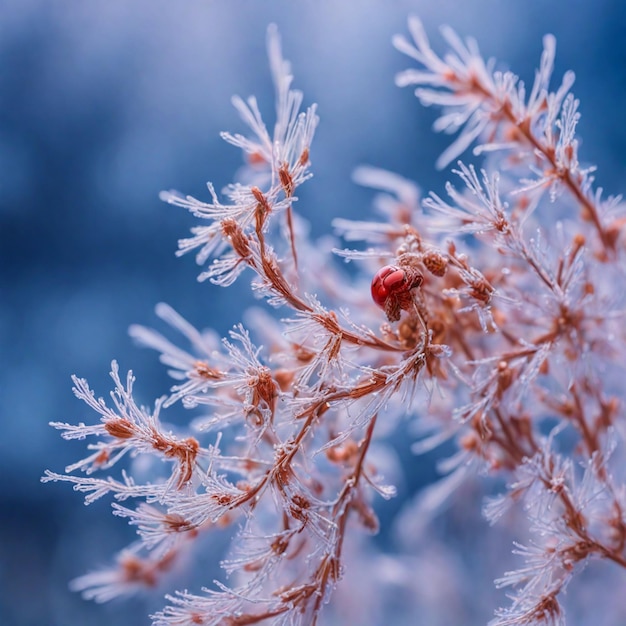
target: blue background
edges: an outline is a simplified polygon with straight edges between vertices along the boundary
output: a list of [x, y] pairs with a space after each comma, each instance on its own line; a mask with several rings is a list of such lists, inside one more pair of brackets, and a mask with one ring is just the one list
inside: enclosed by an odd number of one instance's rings
[[[159, 190], [175, 188], [205, 199], [207, 179], [219, 188], [229, 182], [242, 161], [239, 152], [219, 139], [219, 130], [244, 130], [229, 100], [232, 94], [256, 94], [271, 119], [273, 103], [265, 52], [265, 30], [270, 21], [279, 24], [285, 57], [292, 61], [296, 86], [305, 92], [305, 103], [318, 102], [321, 122], [311, 155], [315, 177], [302, 191], [298, 211], [313, 217], [313, 236], [328, 232], [333, 216], [358, 218], [369, 215], [370, 194], [350, 183], [351, 170], [362, 162], [389, 168], [417, 181], [424, 190], [441, 190], [448, 174], [435, 171], [433, 163], [448, 141], [429, 130], [436, 112], [422, 109], [410, 91], [394, 87], [394, 73], [412, 64], [390, 46], [393, 33], [405, 33], [408, 13], [420, 15], [437, 50], [444, 50], [436, 27], [445, 23], [478, 39], [483, 55], [494, 56], [530, 83], [540, 55], [542, 34], [552, 31], [557, 37], [557, 77], [570, 68], [576, 72], [575, 94], [581, 99], [581, 159], [598, 165], [597, 181], [610, 193], [623, 192], [626, 169], [626, 37], [626, 5], [616, 0], [561, 1], [521, 0], [412, 1], [360, 0], [273, 1], [59, 0], [5, 0], [0, 3], [0, 618], [1, 626], [147, 625], [146, 611], [162, 604], [160, 597], [96, 607], [66, 590], [68, 580], [106, 562], [131, 536], [123, 521], [112, 517], [105, 502], [86, 509], [67, 485], [40, 485], [39, 479], [46, 467], [58, 471], [81, 455], [83, 445], [64, 442], [47, 424], [51, 420], [75, 422], [92, 417], [71, 393], [70, 374], [86, 377], [99, 395], [108, 394], [110, 360], [136, 372], [138, 397], [148, 405], [170, 385], [154, 354], [135, 348], [125, 332], [131, 323], [155, 324], [154, 304], [165, 300], [199, 327], [213, 326], [222, 334], [239, 319], [242, 304], [248, 301], [246, 280], [227, 291], [197, 282], [193, 257], [175, 258], [176, 240], [185, 236], [192, 221], [182, 210], [158, 202]], [[417, 485], [410, 483], [383, 516], [390, 516]]]

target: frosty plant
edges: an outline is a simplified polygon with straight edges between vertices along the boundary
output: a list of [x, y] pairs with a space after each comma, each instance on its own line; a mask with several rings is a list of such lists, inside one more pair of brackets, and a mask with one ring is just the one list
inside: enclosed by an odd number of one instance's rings
[[[539, 68], [529, 89], [513, 74], [482, 60], [475, 42], [443, 29], [450, 51], [441, 58], [431, 48], [418, 19], [409, 20], [411, 39], [398, 36], [394, 45], [418, 65], [396, 77], [399, 86], [413, 86], [422, 105], [442, 108], [434, 128], [456, 136], [437, 164], [444, 168], [471, 147], [482, 168], [459, 161], [443, 198], [433, 193], [420, 204], [417, 186], [391, 173], [368, 166], [355, 170], [356, 182], [378, 190], [376, 221], [334, 220], [337, 233], [355, 250], [308, 242], [302, 218], [295, 211], [298, 188], [311, 177], [311, 145], [318, 121], [315, 105], [304, 110], [274, 28], [269, 29], [268, 50], [276, 97], [276, 123], [269, 131], [254, 97], [232, 100], [248, 129], [247, 135], [223, 133], [224, 140], [242, 150], [247, 163], [238, 180], [219, 194], [210, 183], [207, 201], [167, 191], [161, 198], [190, 211], [200, 222], [179, 245], [179, 254], [195, 251], [203, 270], [199, 278], [227, 288], [243, 274], [252, 275], [252, 290], [266, 304], [250, 311], [221, 343], [212, 333], [198, 331], [164, 303], [157, 306], [157, 315], [182, 335], [186, 347], [177, 347], [157, 331], [134, 325], [129, 332], [139, 344], [156, 350], [176, 384], [148, 410], [133, 400], [133, 375], [122, 378], [113, 362], [111, 401], [97, 399], [85, 380], [74, 378], [74, 393], [101, 417], [78, 425], [54, 423], [66, 439], [91, 438], [90, 455], [59, 473], [47, 472], [43, 480], [68, 481], [91, 502], [111, 493], [113, 513], [137, 528], [138, 540], [118, 555], [112, 568], [75, 579], [73, 587], [98, 602], [156, 585], [175, 568], [198, 557], [204, 536], [218, 528], [231, 528], [233, 544], [222, 565], [226, 576], [193, 593], [182, 589], [167, 597], [167, 606], [152, 618], [155, 625], [315, 624], [333, 618], [332, 592], [353, 577], [347, 543], [357, 536], [378, 531], [376, 508], [395, 493], [380, 471], [379, 453], [392, 424], [416, 435], [415, 452], [426, 451], [450, 439], [459, 451], [444, 464], [447, 475], [428, 489], [422, 502], [433, 505], [489, 475], [499, 491], [485, 502], [485, 518], [516, 528], [518, 570], [500, 573], [495, 586], [509, 588], [491, 624], [565, 624], [564, 589], [591, 561], [603, 559], [626, 568], [626, 490], [624, 486], [624, 240], [624, 206], [619, 198], [604, 198], [578, 160], [578, 102], [571, 93], [573, 73], [551, 86], [556, 41], [546, 35]], [[164, 419], [192, 408], [189, 432], [173, 432]], [[358, 278], [344, 276], [333, 254], [355, 264]], [[151, 480], [146, 480], [146, 464], [153, 459]], [[419, 605], [408, 622], [419, 623]], [[125, 470], [115, 471], [126, 455]]]

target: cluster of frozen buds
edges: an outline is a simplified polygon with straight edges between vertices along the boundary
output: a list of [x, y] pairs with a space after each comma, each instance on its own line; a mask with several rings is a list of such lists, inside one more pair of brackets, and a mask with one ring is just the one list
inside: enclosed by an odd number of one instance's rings
[[[575, 130], [578, 114], [569, 72], [556, 92], [549, 90], [556, 42], [549, 35], [530, 95], [517, 77], [483, 61], [475, 43], [443, 30], [452, 51], [441, 58], [432, 50], [418, 19], [411, 19], [412, 41], [396, 37], [395, 46], [421, 65], [398, 76], [398, 85], [415, 85], [421, 103], [444, 108], [435, 129], [459, 134], [438, 164], [443, 167], [473, 144], [475, 156], [487, 155], [484, 171], [459, 163], [457, 173], [464, 190], [448, 185], [448, 201], [432, 193], [420, 206], [416, 185], [386, 171], [363, 166], [354, 173], [357, 182], [385, 192], [375, 201], [383, 221], [334, 220], [338, 234], [362, 247], [333, 252], [362, 266], [364, 278], [349, 280], [328, 260], [333, 251], [307, 241], [295, 208], [298, 187], [310, 177], [310, 146], [318, 120], [314, 106], [302, 111], [302, 94], [295, 89], [274, 28], [269, 30], [268, 49], [276, 96], [276, 123], [269, 133], [254, 98], [233, 101], [251, 134], [222, 136], [243, 151], [247, 164], [237, 181], [225, 190], [226, 203], [209, 184], [210, 202], [164, 192], [164, 200], [187, 209], [202, 221], [179, 245], [180, 254], [196, 249], [198, 264], [209, 264], [199, 277], [226, 287], [250, 268], [255, 293], [288, 318], [279, 320], [256, 308], [222, 341], [198, 331], [164, 303], [156, 313], [190, 342], [189, 351], [178, 347], [156, 331], [134, 325], [130, 332], [140, 344], [157, 350], [176, 383], [151, 411], [135, 405], [131, 374], [123, 384], [114, 363], [112, 405], [96, 398], [84, 380], [75, 378], [75, 393], [102, 417], [96, 425], [54, 423], [66, 439], [96, 437], [90, 456], [59, 473], [47, 472], [44, 480], [68, 481], [90, 501], [112, 493], [114, 513], [138, 528], [138, 541], [123, 552], [112, 569], [84, 575], [73, 585], [98, 601], [156, 585], [213, 528], [233, 527], [233, 549], [222, 565], [231, 578], [197, 594], [179, 590], [153, 619], [155, 625], [315, 624], [344, 572], [342, 555], [349, 534], [379, 529], [371, 498], [377, 493], [388, 499], [395, 490], [382, 481], [377, 421], [388, 427], [407, 415], [422, 434], [414, 450], [425, 451], [454, 438], [460, 451], [445, 465], [449, 475], [429, 489], [423, 501], [434, 502], [471, 479], [475, 468], [507, 478], [508, 486], [484, 511], [492, 523], [513, 509], [528, 520], [530, 542], [515, 549], [527, 562], [497, 582], [515, 587], [510, 606], [497, 610], [493, 625], [563, 623], [562, 592], [572, 577], [595, 557], [626, 567], [626, 507], [621, 394], [624, 371], [624, 276], [623, 203], [593, 190], [591, 170], [580, 168]], [[124, 455], [149, 459], [167, 462], [155, 464], [153, 480], [136, 482], [133, 460], [117, 479], [110, 474]], [[175, 434], [161, 422], [161, 411], [194, 410], [193, 433]], [[249, 331], [265, 346], [254, 345]]]

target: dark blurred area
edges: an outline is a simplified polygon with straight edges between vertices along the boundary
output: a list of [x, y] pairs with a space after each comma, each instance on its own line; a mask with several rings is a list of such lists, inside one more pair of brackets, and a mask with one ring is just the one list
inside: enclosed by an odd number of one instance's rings
[[[598, 166], [597, 181], [610, 194], [623, 193], [626, 170], [626, 128], [622, 114], [626, 95], [626, 6], [616, 1], [549, 3], [538, 0], [518, 4], [495, 0], [387, 2], [288, 1], [170, 2], [164, 0], [107, 0], [77, 1], [5, 0], [0, 3], [0, 430], [0, 626], [148, 625], [147, 613], [162, 606], [162, 595], [97, 607], [67, 591], [68, 580], [108, 562], [133, 536], [122, 520], [111, 517], [107, 501], [86, 508], [68, 485], [43, 485], [38, 481], [46, 468], [59, 471], [83, 452], [85, 444], [64, 442], [47, 422], [94, 419], [71, 393], [71, 373], [87, 378], [98, 395], [108, 395], [110, 360], [136, 372], [138, 398], [149, 406], [170, 384], [155, 355], [135, 348], [125, 332], [131, 323], [156, 324], [153, 305], [165, 300], [199, 327], [213, 327], [223, 334], [237, 321], [250, 298], [245, 278], [227, 291], [196, 282], [197, 268], [192, 257], [175, 258], [176, 240], [186, 235], [193, 220], [181, 210], [158, 202], [159, 190], [174, 188], [206, 200], [206, 180], [224, 187], [242, 162], [239, 153], [219, 138], [220, 130], [244, 131], [229, 97], [255, 93], [270, 120], [274, 110], [265, 52], [266, 25], [276, 22], [282, 35], [284, 56], [292, 62], [296, 86], [305, 92], [305, 103], [318, 102], [321, 122], [312, 151], [314, 178], [304, 186], [297, 209], [312, 222], [313, 237], [328, 233], [333, 216], [359, 218], [369, 214], [370, 193], [353, 186], [351, 170], [362, 162], [387, 168], [417, 181], [423, 190], [441, 190], [449, 173], [436, 171], [433, 164], [448, 140], [430, 132], [435, 112], [421, 109], [411, 92], [394, 87], [393, 75], [411, 64], [391, 47], [391, 35], [406, 31], [406, 17], [413, 12], [421, 17], [437, 50], [444, 50], [437, 26], [450, 23], [461, 35], [475, 36], [485, 56], [493, 56], [531, 83], [541, 51], [541, 36], [548, 31], [557, 36], [557, 81], [567, 68], [576, 71], [575, 95], [581, 100], [581, 158]], [[418, 485], [408, 480], [396, 503], [385, 503], [393, 512]]]

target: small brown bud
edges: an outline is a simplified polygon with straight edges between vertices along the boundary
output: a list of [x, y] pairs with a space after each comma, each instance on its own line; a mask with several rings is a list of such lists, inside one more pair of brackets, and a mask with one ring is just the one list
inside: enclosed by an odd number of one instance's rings
[[447, 260], [439, 252], [432, 251], [425, 254], [422, 259], [424, 266], [429, 272], [435, 276], [440, 277], [444, 276], [447, 270]]
[[105, 428], [108, 434], [119, 439], [128, 439], [134, 436], [135, 432], [135, 427], [128, 419], [122, 418], [107, 421], [105, 424]]
[[283, 163], [280, 167], [278, 171], [279, 178], [284, 192], [287, 197], [292, 197], [295, 187], [293, 179], [289, 170], [289, 167], [287, 163]]

